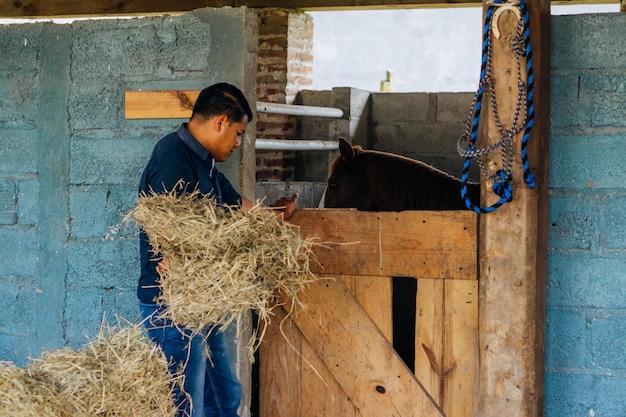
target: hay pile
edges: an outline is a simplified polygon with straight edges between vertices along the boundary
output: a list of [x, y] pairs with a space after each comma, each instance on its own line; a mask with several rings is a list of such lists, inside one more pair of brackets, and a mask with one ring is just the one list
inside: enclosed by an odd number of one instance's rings
[[40, 359], [33, 359], [25, 368], [20, 368], [9, 362], [0, 362], [0, 417], [85, 417], [89, 416], [116, 417], [172, 417], [176, 415], [172, 394], [172, 385], [182, 383], [179, 376], [174, 381], [168, 371], [166, 358], [144, 335], [144, 330], [138, 326], [113, 328], [104, 325], [98, 336], [78, 352], [67, 348], [43, 353]]
[[283, 222], [257, 205], [254, 209], [248, 211], [217, 207], [214, 201], [200, 196], [198, 191], [177, 195], [173, 192], [140, 196], [137, 204], [125, 218], [135, 220], [148, 235], [153, 249], [170, 262], [169, 269], [160, 278], [162, 293], [157, 303], [165, 305], [166, 316], [178, 324], [186, 327], [197, 333], [217, 325], [224, 329], [240, 315], [252, 309], [258, 312], [262, 330], [269, 324], [272, 309], [276, 306], [276, 292], [284, 293], [298, 305], [297, 293], [315, 278], [308, 267], [312, 258], [313, 241], [300, 236], [295, 226]]

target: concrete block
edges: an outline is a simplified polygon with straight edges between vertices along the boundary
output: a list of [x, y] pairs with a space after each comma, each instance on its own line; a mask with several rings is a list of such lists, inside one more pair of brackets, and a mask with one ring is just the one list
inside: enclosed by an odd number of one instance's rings
[[70, 183], [79, 185], [94, 185], [113, 184], [118, 185], [137, 184], [154, 145], [153, 141], [137, 140], [101, 139], [95, 140], [83, 139], [72, 141], [70, 145], [71, 158], [70, 163]]
[[626, 262], [618, 255], [607, 255], [600, 257], [595, 253], [572, 250], [566, 251], [551, 251], [548, 258], [547, 287], [547, 293], [548, 305], [553, 308], [562, 307], [599, 309], [616, 309], [623, 308], [626, 295]]
[[17, 223], [17, 213], [18, 211], [16, 182], [13, 178], [0, 177], [0, 225], [12, 225]]
[[28, 277], [34, 276], [39, 252], [38, 237], [36, 231], [25, 228], [14, 226], [0, 226], [0, 253], [7, 254], [11, 254], [11, 256], [0, 263], [0, 276], [5, 275], [25, 276]]
[[37, 356], [36, 353], [31, 350], [33, 334], [26, 329], [24, 329], [18, 334], [8, 333], [0, 329], [0, 357], [2, 361], [9, 361], [20, 367], [24, 367], [28, 362], [28, 358]]
[[3, 149], [0, 153], [0, 174], [8, 174], [12, 176], [18, 173], [34, 174], [38, 172], [38, 162], [37, 157], [38, 153], [37, 146], [38, 148], [37, 130], [5, 129], [0, 128], [0, 149]]
[[626, 225], [626, 216], [624, 213], [624, 209], [626, 201], [626, 190], [622, 189], [620, 193], [605, 193], [598, 201], [598, 218], [597, 229], [599, 244], [600, 248], [622, 251], [626, 250], [626, 237], [624, 233]]
[[109, 19], [74, 22], [72, 33], [72, 79], [77, 80], [88, 80], [92, 79], [103, 80], [105, 84], [109, 84], [111, 80], [120, 77], [129, 77], [155, 73], [154, 51], [159, 51], [161, 46], [157, 36], [155, 24], [160, 25], [161, 19], [156, 17], [145, 17], [141, 19], [126, 20], [122, 19], [118, 20]]
[[337, 87], [332, 89], [330, 97], [330, 107], [336, 107], [344, 110], [344, 119], [353, 118], [367, 118], [369, 114], [369, 104], [370, 92], [354, 88], [344, 87]]
[[435, 94], [436, 102], [436, 121], [440, 123], [464, 123], [467, 121], [471, 108], [472, 101], [474, 97], [475, 93], [440, 93]]
[[612, 371], [616, 372], [626, 370], [626, 351], [623, 347], [626, 336], [626, 309], [622, 309], [613, 311], [598, 311], [591, 321], [592, 348], [594, 365], [604, 371]]
[[104, 186], [80, 186], [78, 187], [71, 187], [69, 195], [70, 215], [70, 232], [74, 238], [80, 239], [105, 236], [108, 226], [106, 213], [108, 188]]
[[[38, 95], [40, 94], [39, 85], [40, 78], [38, 73], [34, 72], [24, 74], [20, 72], [3, 74], [0, 67], [0, 128], [23, 129], [33, 129], [38, 123], [42, 123], [37, 118], [37, 111]], [[12, 135], [23, 135], [25, 134], [16, 130]]]
[[431, 107], [430, 93], [395, 93], [391, 94], [385, 93], [371, 93], [371, 106], [372, 120], [383, 121], [390, 123], [401, 121], [409, 121], [416, 122], [429, 120], [434, 111]]
[[81, 239], [87, 239], [94, 238], [111, 240], [137, 237], [134, 223], [124, 223], [124, 217], [137, 202], [137, 187], [131, 186], [79, 186], [70, 188], [70, 229], [74, 238]]
[[572, 194], [563, 194], [551, 193], [548, 203], [548, 223], [549, 227], [548, 238], [548, 247], [551, 249], [574, 249], [589, 250], [592, 246], [592, 241], [596, 242], [597, 219], [595, 215], [595, 211], [597, 207], [596, 199], [582, 196], [582, 194], [570, 193]]
[[587, 374], [555, 371], [550, 369], [545, 375], [545, 400], [546, 408], [545, 417], [579, 416], [583, 417], [600, 416], [609, 416], [614, 417], [626, 415], [626, 399], [623, 394], [626, 389], [626, 380], [619, 375], [601, 374]]
[[140, 272], [139, 255], [139, 244], [137, 239], [120, 239], [116, 240], [81, 240], [72, 242], [67, 249], [68, 266], [67, 277], [67, 287], [86, 289], [92, 288], [105, 289], [135, 289]]
[[66, 325], [65, 333], [68, 346], [76, 349], [80, 348], [97, 334], [101, 327], [103, 320], [112, 325], [117, 324], [117, 318], [125, 319], [138, 324], [138, 304], [134, 290], [114, 289], [87, 289], [69, 288], [67, 292], [66, 305], [66, 315], [73, 318]]
[[22, 334], [33, 327], [35, 320], [36, 313], [35, 290], [33, 282], [29, 277], [10, 275], [0, 277], [0, 283], [3, 289], [0, 293], [0, 305], [2, 309], [2, 315], [0, 315], [0, 329], [10, 334]]
[[551, 64], [552, 68], [588, 69], [593, 68], [626, 68], [626, 63], [622, 52], [626, 50], [626, 25], [624, 25], [624, 16], [617, 13], [604, 13], [602, 14], [585, 14], [561, 16], [552, 16], [552, 37]]
[[105, 318], [102, 302], [103, 290], [95, 288], [84, 288], [68, 287], [66, 293], [65, 316], [73, 318], [66, 321], [63, 331], [69, 346], [75, 349], [82, 347], [88, 341], [87, 337], [91, 337], [95, 336], [100, 328], [103, 318]]
[[18, 224], [26, 226], [36, 226], [39, 214], [40, 207], [39, 194], [39, 181], [34, 178], [26, 178], [18, 181]]
[[552, 128], [568, 128], [576, 126], [589, 126], [591, 117], [588, 113], [581, 112], [579, 97], [579, 92], [580, 74], [576, 72], [552, 70], [551, 75], [551, 85], [550, 89], [551, 99], [550, 119]]
[[2, 59], [0, 62], [0, 74], [10, 74], [14, 76], [17, 74], [33, 73], [38, 71], [38, 65], [39, 51], [41, 47], [41, 33], [42, 25], [37, 25], [29, 23], [24, 24], [0, 25], [0, 52]]
[[308, 208], [317, 208], [321, 199], [323, 193], [325, 189], [326, 182], [304, 182], [260, 182], [256, 184], [256, 198], [260, 199], [265, 197], [264, 205], [272, 204], [282, 197], [291, 197], [294, 192], [299, 192], [298, 205], [299, 209]]
[[118, 128], [121, 120], [124, 116], [124, 91], [116, 84], [111, 84], [109, 77], [100, 82], [87, 82], [73, 85], [70, 91], [68, 107], [67, 111], [70, 123], [70, 129], [74, 130], [91, 129], [114, 129]]
[[625, 69], [608, 71], [601, 71], [595, 70], [582, 73], [580, 90], [581, 102], [585, 107], [589, 109], [592, 127], [626, 127], [626, 87], [626, 64]]
[[549, 169], [549, 183], [551, 188], [599, 189], [603, 188], [616, 189], [623, 188], [626, 181], [626, 160], [623, 156], [626, 152], [626, 142], [623, 135], [617, 134], [600, 134], [593, 136], [556, 134], [551, 137]]
[[587, 327], [587, 318], [582, 310], [575, 308], [557, 308], [551, 307], [547, 309], [546, 322], [546, 350], [545, 365], [548, 369], [571, 372], [577, 370], [585, 369], [589, 363], [587, 350], [591, 337]]

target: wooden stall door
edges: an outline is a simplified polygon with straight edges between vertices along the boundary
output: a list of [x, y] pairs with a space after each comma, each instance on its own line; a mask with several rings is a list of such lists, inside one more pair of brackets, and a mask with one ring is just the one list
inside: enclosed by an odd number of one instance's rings
[[[260, 360], [260, 417], [327, 417], [434, 416], [465, 417], [476, 415], [477, 401], [478, 349], [477, 235], [475, 214], [468, 212], [437, 212], [419, 211], [392, 213], [369, 213], [350, 210], [323, 209], [298, 211], [292, 222], [299, 225], [304, 236], [318, 238], [323, 245], [315, 250], [320, 267], [315, 271], [320, 279], [300, 295], [307, 308], [288, 317], [282, 309], [274, 319], [261, 347]], [[417, 279], [415, 358], [415, 374], [411, 373], [392, 347], [392, 276]]]

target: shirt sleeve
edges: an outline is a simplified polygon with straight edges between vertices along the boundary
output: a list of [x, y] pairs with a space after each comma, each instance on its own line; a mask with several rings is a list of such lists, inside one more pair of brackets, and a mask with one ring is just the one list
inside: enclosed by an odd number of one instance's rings
[[217, 171], [215, 177], [216, 180], [220, 185], [222, 195], [222, 199], [223, 203], [233, 206], [233, 205], [240, 206], [241, 204], [241, 196], [222, 172]]

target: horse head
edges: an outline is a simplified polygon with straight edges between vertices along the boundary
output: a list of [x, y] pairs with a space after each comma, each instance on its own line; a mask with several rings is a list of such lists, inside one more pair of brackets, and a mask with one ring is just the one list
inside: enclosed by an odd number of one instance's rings
[[354, 208], [365, 211], [373, 211], [378, 210], [370, 196], [368, 172], [360, 161], [359, 156], [364, 152], [360, 146], [352, 146], [345, 138], [339, 138], [339, 150], [340, 154], [333, 163], [331, 167], [325, 195], [324, 206], [331, 208]]
[[[353, 146], [346, 140], [342, 138], [338, 141], [340, 154], [332, 164], [325, 194], [324, 207], [333, 208], [354, 208], [364, 211], [438, 210], [458, 210], [467, 209], [461, 195], [462, 184], [460, 180], [426, 163], [399, 155], [373, 150], [364, 150], [359, 146]], [[467, 192], [472, 201], [478, 201], [480, 197], [480, 183], [467, 183]]]

